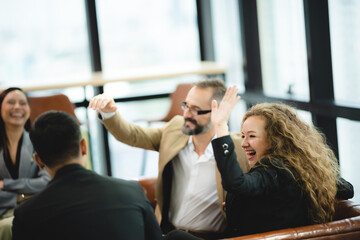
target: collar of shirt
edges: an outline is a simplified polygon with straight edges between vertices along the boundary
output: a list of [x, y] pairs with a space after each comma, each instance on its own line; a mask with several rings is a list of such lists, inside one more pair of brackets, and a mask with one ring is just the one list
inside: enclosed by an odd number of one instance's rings
[[[204, 158], [200, 157], [199, 159], [199, 163], [201, 161], [215, 161], [211, 141], [210, 142], [207, 146], [204, 153], [205, 157]], [[186, 148], [194, 153], [195, 149], [193, 142], [193, 137], [192, 134], [189, 138], [188, 142], [185, 148]], [[216, 135], [214, 135], [214, 136], [211, 140], [215, 139], [216, 137]]]

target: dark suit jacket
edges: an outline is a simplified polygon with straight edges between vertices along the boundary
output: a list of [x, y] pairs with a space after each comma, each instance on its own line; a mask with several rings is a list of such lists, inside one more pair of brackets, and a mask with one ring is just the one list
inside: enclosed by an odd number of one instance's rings
[[22, 205], [15, 210], [15, 216], [13, 224], [13, 240], [26, 239], [26, 240], [35, 239], [39, 240], [46, 239], [50, 239], [54, 240], [58, 239], [77, 240], [82, 239], [91, 240], [108, 239], [127, 240], [134, 239], [138, 240], [145, 239], [162, 239], [161, 232], [154, 214], [153, 209], [143, 193], [141, 186], [136, 181], [129, 181], [101, 176], [84, 168], [77, 164], [72, 164], [59, 169], [54, 178], [42, 192], [28, 200]]

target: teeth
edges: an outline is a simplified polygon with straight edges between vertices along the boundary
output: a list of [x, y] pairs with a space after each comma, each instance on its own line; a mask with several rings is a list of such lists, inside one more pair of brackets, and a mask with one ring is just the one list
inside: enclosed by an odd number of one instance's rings
[[13, 113], [15, 114], [11, 114], [11, 116], [16, 117], [23, 117], [23, 114], [18, 113], [20, 114]]

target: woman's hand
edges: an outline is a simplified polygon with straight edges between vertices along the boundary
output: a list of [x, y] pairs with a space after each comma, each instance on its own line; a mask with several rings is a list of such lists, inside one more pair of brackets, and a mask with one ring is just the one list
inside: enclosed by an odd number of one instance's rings
[[217, 100], [213, 100], [212, 103], [211, 121], [215, 128], [216, 133], [217, 137], [221, 137], [227, 135], [229, 135], [228, 126], [229, 116], [230, 118], [231, 113], [237, 102], [240, 98], [241, 97], [237, 95], [239, 89], [235, 86], [230, 86], [227, 90], [222, 100], [218, 106]]
[[32, 195], [20, 194], [18, 194], [17, 203], [19, 203], [25, 200], [30, 198], [31, 196], [32, 198]]

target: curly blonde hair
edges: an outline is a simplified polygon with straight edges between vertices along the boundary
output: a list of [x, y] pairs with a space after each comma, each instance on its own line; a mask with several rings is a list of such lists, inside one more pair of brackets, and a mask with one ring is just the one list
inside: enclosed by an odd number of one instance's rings
[[336, 181], [338, 181], [339, 169], [337, 158], [326, 142], [325, 136], [314, 126], [310, 126], [300, 119], [295, 112], [296, 109], [284, 104], [268, 103], [262, 103], [254, 106], [245, 114], [242, 123], [251, 116], [258, 116], [263, 117], [266, 121], [265, 130], [270, 147], [266, 152], [264, 158], [280, 160], [284, 165], [285, 169], [291, 173], [290, 169], [294, 169], [297, 175], [292, 175], [301, 187], [307, 202], [309, 218], [316, 224], [331, 221], [335, 211], [334, 207], [336, 192], [337, 192]]

